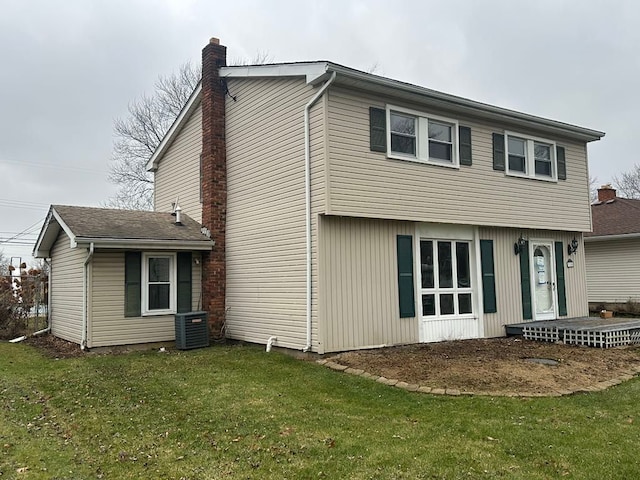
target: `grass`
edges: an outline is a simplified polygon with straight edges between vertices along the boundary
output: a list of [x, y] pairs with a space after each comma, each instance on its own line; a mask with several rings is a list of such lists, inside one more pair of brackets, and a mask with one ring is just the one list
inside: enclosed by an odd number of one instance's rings
[[59, 360], [47, 359], [27, 345], [1, 343], [0, 348], [0, 478], [51, 479], [103, 478], [108, 479], [147, 478], [179, 479], [230, 478], [324, 479], [511, 478], [542, 479], [561, 477], [587, 479], [637, 478], [640, 473], [638, 399], [640, 395], [640, 380], [635, 379], [604, 392], [557, 398], [522, 399], [479, 397], [444, 397], [412, 393], [341, 373], [253, 346], [229, 346], [164, 354], [150, 352]]

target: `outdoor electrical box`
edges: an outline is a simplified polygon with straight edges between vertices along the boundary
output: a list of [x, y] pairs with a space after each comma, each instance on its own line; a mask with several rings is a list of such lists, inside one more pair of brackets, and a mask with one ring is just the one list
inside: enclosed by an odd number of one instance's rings
[[176, 349], [185, 350], [197, 348], [209, 347], [208, 315], [207, 312], [201, 311], [196, 312], [181, 313], [175, 315], [175, 335]]

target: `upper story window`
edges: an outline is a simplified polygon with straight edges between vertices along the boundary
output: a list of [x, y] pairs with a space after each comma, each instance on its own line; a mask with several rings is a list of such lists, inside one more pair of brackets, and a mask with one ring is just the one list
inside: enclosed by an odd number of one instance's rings
[[506, 133], [505, 138], [507, 157], [507, 173], [511, 175], [528, 177], [552, 181], [557, 181], [556, 151], [554, 142], [518, 134]]
[[392, 158], [411, 159], [422, 162], [454, 167], [459, 167], [458, 142], [458, 126], [457, 121], [440, 117], [433, 116], [397, 107], [387, 107], [388, 129], [389, 135], [387, 144], [388, 148], [387, 155]]

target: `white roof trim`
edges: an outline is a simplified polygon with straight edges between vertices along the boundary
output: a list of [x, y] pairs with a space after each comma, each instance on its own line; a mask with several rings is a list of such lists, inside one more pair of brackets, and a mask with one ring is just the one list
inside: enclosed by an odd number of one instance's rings
[[331, 64], [328, 62], [301, 62], [303, 63], [274, 64], [222, 67], [220, 70], [220, 76], [224, 78], [247, 78], [270, 77], [292, 77], [305, 76], [307, 84], [315, 84], [323, 80], [328, 74], [329, 68]]
[[610, 240], [620, 240], [640, 238], [640, 233], [632, 233], [628, 234], [605, 235], [589, 236], [584, 236], [584, 242], [594, 242]]
[[155, 171], [157, 168], [159, 160], [166, 152], [173, 142], [178, 133], [182, 130], [183, 126], [200, 103], [201, 97], [201, 91], [202, 87], [201, 82], [199, 82], [180, 113], [167, 132], [149, 160], [146, 165], [146, 171]]
[[214, 243], [213, 241], [206, 239], [199, 241], [171, 240], [135, 239], [109, 238], [99, 238], [79, 237], [77, 240], [77, 246], [87, 246], [93, 243], [95, 248], [110, 249], [130, 249], [132, 248], [150, 250], [166, 249], [173, 250], [200, 250], [205, 251], [212, 250]]
[[[70, 248], [76, 248], [77, 244], [76, 237], [66, 223], [62, 219], [52, 206], [51, 206], [35, 245], [32, 253], [37, 258], [47, 258], [50, 254], [50, 249], [59, 234], [60, 229], [64, 230], [70, 240]], [[42, 245], [45, 241], [50, 244], [46, 250], [42, 250]]]

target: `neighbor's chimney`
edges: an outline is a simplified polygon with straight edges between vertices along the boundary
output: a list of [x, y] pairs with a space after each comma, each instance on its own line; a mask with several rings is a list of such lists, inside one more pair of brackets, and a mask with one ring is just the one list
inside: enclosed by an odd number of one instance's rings
[[616, 189], [612, 188], [611, 184], [602, 185], [597, 191], [598, 193], [598, 201], [605, 202], [616, 198]]
[[220, 337], [225, 320], [226, 270], [225, 253], [225, 242], [227, 199], [226, 147], [225, 136], [225, 85], [221, 80], [219, 74], [220, 67], [226, 66], [226, 47], [221, 45], [217, 38], [212, 38], [202, 51], [202, 210], [202, 225], [211, 231], [211, 238], [215, 243], [213, 249], [203, 260], [203, 307], [209, 314], [209, 333], [215, 338]]

